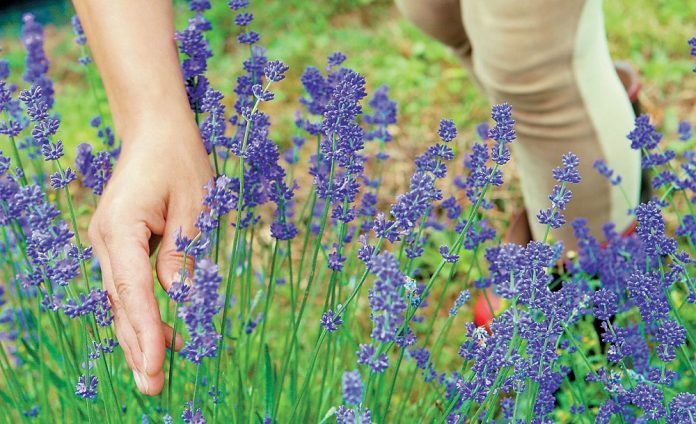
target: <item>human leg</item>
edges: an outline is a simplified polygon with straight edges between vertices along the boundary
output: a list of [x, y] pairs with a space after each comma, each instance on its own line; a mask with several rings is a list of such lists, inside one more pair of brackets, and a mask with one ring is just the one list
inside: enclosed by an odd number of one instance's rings
[[[500, 0], [474, 1], [466, 0], [461, 3], [462, 17], [472, 48], [472, 66], [479, 81], [493, 103], [508, 102], [513, 106], [519, 140], [513, 147], [519, 171], [525, 204], [531, 217], [549, 205], [548, 195], [555, 183], [551, 176], [552, 168], [558, 165], [562, 154], [572, 151], [580, 157], [583, 182], [572, 187], [573, 197], [565, 213], [567, 218], [586, 217], [594, 234], [601, 237], [600, 230], [604, 223], [611, 221], [621, 230], [629, 225], [632, 219], [625, 212], [637, 203], [640, 180], [640, 155], [633, 151], [625, 137], [632, 127], [633, 115], [630, 104], [610, 58], [604, 30], [601, 0], [534, 0], [515, 2]], [[629, 202], [618, 187], [613, 187], [591, 167], [595, 159], [604, 159], [623, 179], [622, 186]], [[572, 228], [568, 225], [552, 233], [552, 237], [573, 246]], [[545, 228], [532, 218], [530, 224], [535, 238], [542, 238]]]

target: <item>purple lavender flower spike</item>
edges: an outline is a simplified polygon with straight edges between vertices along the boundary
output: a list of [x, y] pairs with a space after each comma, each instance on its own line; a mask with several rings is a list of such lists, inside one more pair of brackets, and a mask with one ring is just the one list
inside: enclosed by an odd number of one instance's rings
[[595, 318], [600, 320], [607, 321], [614, 315], [615, 315], [618, 309], [618, 296], [613, 292], [606, 289], [598, 289], [593, 295], [593, 305], [594, 303], [593, 311]]
[[344, 63], [347, 58], [346, 57], [342, 52], [333, 52], [328, 58], [328, 64], [330, 68], [332, 68], [340, 66]]
[[249, 25], [253, 20], [254, 17], [252, 13], [244, 12], [237, 14], [235, 18], [235, 24], [240, 27], [245, 27]]
[[221, 336], [216, 330], [213, 319], [220, 309], [218, 294], [218, 289], [222, 279], [218, 273], [218, 266], [208, 259], [203, 259], [198, 262], [194, 273], [193, 284], [187, 303], [179, 307], [179, 315], [189, 330], [190, 338], [181, 351], [181, 355], [193, 363], [200, 364], [204, 357], [213, 357], [217, 355], [218, 340]]
[[228, 7], [234, 11], [245, 8], [249, 6], [249, 0], [230, 0], [228, 3]]
[[193, 401], [188, 401], [183, 411], [181, 417], [184, 423], [189, 424], [206, 424], [207, 422], [200, 408], [194, 408]]
[[604, 176], [611, 184], [611, 185], [615, 186], [621, 183], [622, 179], [618, 174], [614, 175], [614, 170], [611, 169], [604, 160], [598, 158], [593, 164], [593, 168], [596, 169], [599, 174]]
[[636, 209], [636, 216], [638, 224], [636, 232], [641, 240], [643, 241], [645, 250], [648, 255], [654, 257], [676, 253], [677, 247], [677, 241], [665, 234], [666, 226], [659, 207], [655, 202], [651, 201], [646, 204], [640, 204]]
[[343, 397], [344, 403], [348, 405], [357, 405], [362, 402], [363, 390], [364, 390], [361, 376], [359, 370], [355, 370], [350, 372], [345, 372], [342, 377]]
[[74, 15], [71, 19], [71, 24], [73, 31], [75, 35], [75, 41], [78, 45], [83, 46], [86, 44], [87, 40], [82, 26], [78, 16]]
[[96, 376], [92, 375], [89, 376], [89, 380], [87, 380], [87, 376], [81, 375], [78, 380], [75, 390], [75, 395], [81, 398], [86, 399], [94, 399], [97, 395], [97, 389], [98, 379]]
[[[386, 143], [392, 141], [392, 136], [387, 127], [397, 122], [397, 104], [388, 97], [389, 88], [385, 85], [381, 85], [374, 93], [368, 104], [372, 109], [373, 113], [364, 115], [362, 120], [366, 123], [374, 127], [373, 131], [368, 131], [365, 136], [367, 140], [372, 140], [379, 139]], [[378, 160], [383, 160], [381, 157], [387, 153], [377, 153]]]
[[42, 25], [36, 22], [34, 15], [28, 13], [23, 16], [22, 36], [22, 42], [27, 52], [25, 67], [25, 72], [23, 76], [24, 81], [28, 82], [41, 88], [41, 92], [44, 97], [47, 108], [53, 107], [54, 97], [53, 83], [46, 75], [49, 68], [49, 61], [44, 50], [44, 31]]
[[10, 74], [10, 72], [9, 61], [5, 60], [6, 59], [1, 59], [0, 62], [0, 79], [4, 80], [8, 78]]
[[497, 124], [489, 130], [489, 137], [497, 142], [498, 146], [493, 148], [491, 157], [494, 162], [502, 166], [510, 160], [510, 151], [507, 145], [516, 139], [516, 132], [514, 128], [515, 121], [512, 118], [512, 107], [506, 103], [498, 105], [494, 105], [491, 112], [491, 117]]
[[656, 336], [656, 339], [660, 344], [657, 349], [657, 356], [663, 361], [670, 362], [676, 358], [676, 354], [673, 350], [684, 344], [686, 339], [686, 329], [673, 320], [668, 320], [663, 322], [658, 329]]
[[372, 424], [371, 412], [369, 409], [362, 407], [357, 408], [357, 410], [348, 408], [342, 405], [337, 408], [336, 413], [336, 424]]
[[[672, 423], [687, 423], [696, 417], [696, 394], [690, 393], [680, 393], [673, 397], [669, 404], [669, 413], [667, 418], [667, 422]], [[694, 38], [694, 49], [696, 52], [696, 38]]]
[[627, 137], [631, 142], [631, 148], [637, 150], [645, 149], [650, 150], [654, 149], [658, 145], [662, 138], [662, 135], [657, 132], [654, 126], [650, 124], [650, 120], [648, 116], [643, 114], [639, 116], [635, 119], [634, 129], [629, 133]]
[[685, 121], [680, 121], [679, 124], [678, 128], [679, 138], [680, 141], [689, 141], [693, 136], [693, 128], [691, 124], [689, 122]]
[[274, 60], [267, 63], [264, 68], [264, 73], [268, 80], [275, 82], [279, 82], [285, 78], [285, 72], [290, 68], [278, 60]]
[[339, 327], [343, 324], [343, 319], [333, 311], [329, 310], [324, 313], [320, 321], [321, 326], [328, 332], [333, 332], [337, 331]]
[[449, 312], [449, 317], [455, 317], [462, 306], [469, 300], [471, 295], [469, 290], [465, 289], [460, 292], [456, 299], [454, 304]]
[[451, 119], [442, 119], [440, 122], [438, 132], [439, 137], [445, 142], [449, 142], [453, 140], [457, 135], [457, 130], [453, 120]]
[[68, 184], [77, 179], [77, 175], [71, 168], [67, 168], [62, 176], [59, 171], [55, 173], [50, 176], [50, 184], [55, 190], [61, 189], [67, 186]]

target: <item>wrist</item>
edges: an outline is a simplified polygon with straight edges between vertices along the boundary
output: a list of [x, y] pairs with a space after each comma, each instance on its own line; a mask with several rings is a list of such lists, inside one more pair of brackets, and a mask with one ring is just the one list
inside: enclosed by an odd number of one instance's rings
[[122, 156], [130, 156], [134, 151], [143, 154], [151, 154], [156, 157], [161, 156], [162, 152], [174, 154], [181, 151], [181, 155], [191, 155], [200, 152], [205, 153], [199, 130], [192, 113], [182, 113], [178, 114], [165, 112], [158, 113], [157, 116], [142, 116], [135, 120], [127, 121], [118, 134], [122, 141]]
[[181, 127], [185, 125], [196, 127], [194, 114], [190, 107], [189, 100], [182, 80], [163, 77], [160, 81], [150, 79], [150, 83], [134, 82], [127, 87], [122, 89], [118, 95], [109, 94], [109, 100], [117, 133], [124, 139], [130, 139], [142, 132], [147, 132], [153, 128]]
[[169, 104], [159, 102], [139, 103], [137, 107], [133, 107], [125, 114], [114, 114], [115, 129], [122, 141], [124, 149], [133, 144], [162, 142], [172, 138], [194, 142], [200, 142], [200, 134], [193, 112], [187, 102], [182, 105], [176, 101]]

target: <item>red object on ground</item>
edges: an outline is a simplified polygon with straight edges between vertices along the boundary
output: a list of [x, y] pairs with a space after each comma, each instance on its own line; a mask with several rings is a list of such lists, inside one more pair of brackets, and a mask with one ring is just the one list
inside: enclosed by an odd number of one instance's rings
[[[473, 311], [474, 317], [474, 322], [477, 327], [485, 326], [490, 333], [490, 324], [494, 316], [494, 311], [499, 309], [501, 301], [499, 297], [494, 294], [491, 288], [487, 288], [486, 291], [488, 295], [488, 299], [490, 300], [490, 306], [483, 292], [480, 292], [474, 305]], [[493, 310], [490, 309], [492, 305]]]

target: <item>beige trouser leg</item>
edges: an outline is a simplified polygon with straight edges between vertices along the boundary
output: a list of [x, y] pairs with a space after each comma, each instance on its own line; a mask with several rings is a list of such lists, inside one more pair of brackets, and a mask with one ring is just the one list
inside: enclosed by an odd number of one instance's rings
[[[601, 238], [601, 226], [613, 221], [621, 231], [632, 222], [626, 210], [638, 203], [640, 178], [640, 154], [632, 150], [626, 136], [632, 127], [634, 118], [628, 98], [614, 70], [607, 46], [600, 0], [397, 0], [397, 4], [406, 16], [432, 37], [452, 47], [470, 67], [492, 103], [509, 102], [513, 107], [513, 117], [517, 122], [518, 141], [512, 147], [518, 165], [525, 205], [529, 212], [533, 235], [537, 239], [542, 238], [545, 230], [533, 217], [540, 210], [550, 206], [548, 196], [556, 182], [552, 178], [552, 169], [560, 164], [562, 154], [572, 151], [581, 158], [582, 183], [571, 186], [573, 197], [565, 214], [569, 222], [576, 217], [586, 217], [594, 234]], [[623, 177], [622, 186], [628, 197], [628, 203], [618, 187], [613, 187], [592, 168], [593, 161], [603, 159]], [[575, 245], [570, 224], [551, 233], [553, 238]]]

